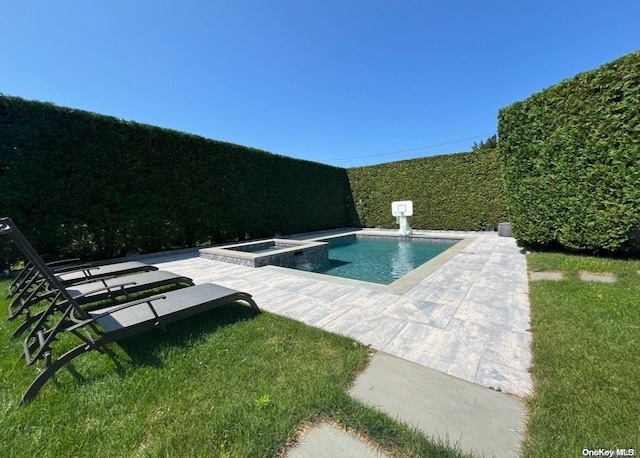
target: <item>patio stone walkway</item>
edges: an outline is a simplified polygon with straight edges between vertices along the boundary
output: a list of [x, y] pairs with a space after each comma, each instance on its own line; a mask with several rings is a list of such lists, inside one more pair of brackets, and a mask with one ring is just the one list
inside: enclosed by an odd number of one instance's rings
[[[355, 284], [345, 284], [339, 280], [310, 278], [281, 268], [252, 268], [199, 258], [197, 251], [158, 255], [144, 260], [160, 268], [191, 277], [197, 283], [212, 282], [248, 292], [252, 295], [261, 309], [297, 320], [322, 329], [351, 337], [376, 349], [475, 383], [520, 396], [530, 395], [532, 384], [528, 370], [531, 365], [529, 320], [528, 282], [525, 256], [511, 237], [500, 237], [493, 233], [457, 233], [460, 237], [475, 237], [471, 243], [404, 294], [400, 294], [386, 287], [368, 288]], [[446, 234], [441, 232], [415, 231], [420, 234]]]

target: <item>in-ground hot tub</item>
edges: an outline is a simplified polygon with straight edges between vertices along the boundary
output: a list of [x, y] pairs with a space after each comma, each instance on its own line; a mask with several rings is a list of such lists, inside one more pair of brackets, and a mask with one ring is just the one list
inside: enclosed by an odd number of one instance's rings
[[259, 267], [270, 265], [293, 268], [306, 267], [311, 267], [319, 264], [323, 261], [328, 259], [328, 242], [290, 240], [286, 239], [271, 239], [258, 241], [241, 243], [223, 246], [199, 249], [200, 257], [230, 263], [253, 267]]

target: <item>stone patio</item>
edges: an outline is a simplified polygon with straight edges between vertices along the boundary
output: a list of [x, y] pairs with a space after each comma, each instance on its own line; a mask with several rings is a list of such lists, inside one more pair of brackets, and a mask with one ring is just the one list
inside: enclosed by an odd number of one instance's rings
[[[145, 260], [160, 268], [191, 277], [197, 283], [212, 282], [251, 293], [262, 310], [294, 319], [328, 331], [348, 336], [373, 348], [471, 382], [519, 396], [531, 394], [532, 383], [528, 370], [531, 365], [527, 266], [524, 255], [511, 237], [500, 237], [495, 233], [414, 231], [418, 234], [433, 236], [456, 236], [465, 239], [464, 247], [405, 292], [399, 292], [387, 286], [370, 284], [275, 267], [253, 268], [200, 258], [196, 250], [150, 257]], [[308, 238], [319, 237], [310, 233]]]

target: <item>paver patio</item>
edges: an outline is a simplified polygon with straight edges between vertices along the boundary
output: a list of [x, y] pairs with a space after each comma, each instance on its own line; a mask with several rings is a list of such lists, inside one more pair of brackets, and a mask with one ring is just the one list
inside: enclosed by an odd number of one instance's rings
[[468, 245], [403, 295], [383, 286], [364, 287], [356, 282], [347, 282], [327, 276], [310, 276], [298, 271], [274, 267], [252, 268], [199, 258], [197, 250], [149, 257], [146, 261], [160, 268], [193, 278], [196, 283], [211, 282], [249, 292], [263, 310], [285, 316], [328, 331], [348, 336], [373, 348], [475, 383], [520, 396], [530, 395], [532, 384], [528, 370], [531, 365], [529, 320], [528, 282], [525, 256], [513, 238], [485, 233], [414, 231], [419, 234], [431, 235], [446, 234], [474, 238]]

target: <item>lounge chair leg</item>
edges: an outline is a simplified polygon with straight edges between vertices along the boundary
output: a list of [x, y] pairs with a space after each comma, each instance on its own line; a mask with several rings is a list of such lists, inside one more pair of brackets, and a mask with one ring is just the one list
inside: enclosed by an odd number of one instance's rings
[[261, 311], [254, 300], [251, 298], [244, 298], [243, 300], [247, 302], [252, 308], [256, 313], [261, 313]]
[[32, 401], [43, 386], [59, 369], [79, 355], [92, 349], [91, 345], [83, 344], [76, 347], [64, 354], [50, 365], [44, 368], [37, 376], [31, 384], [23, 396], [21, 402], [22, 405], [26, 405]]

